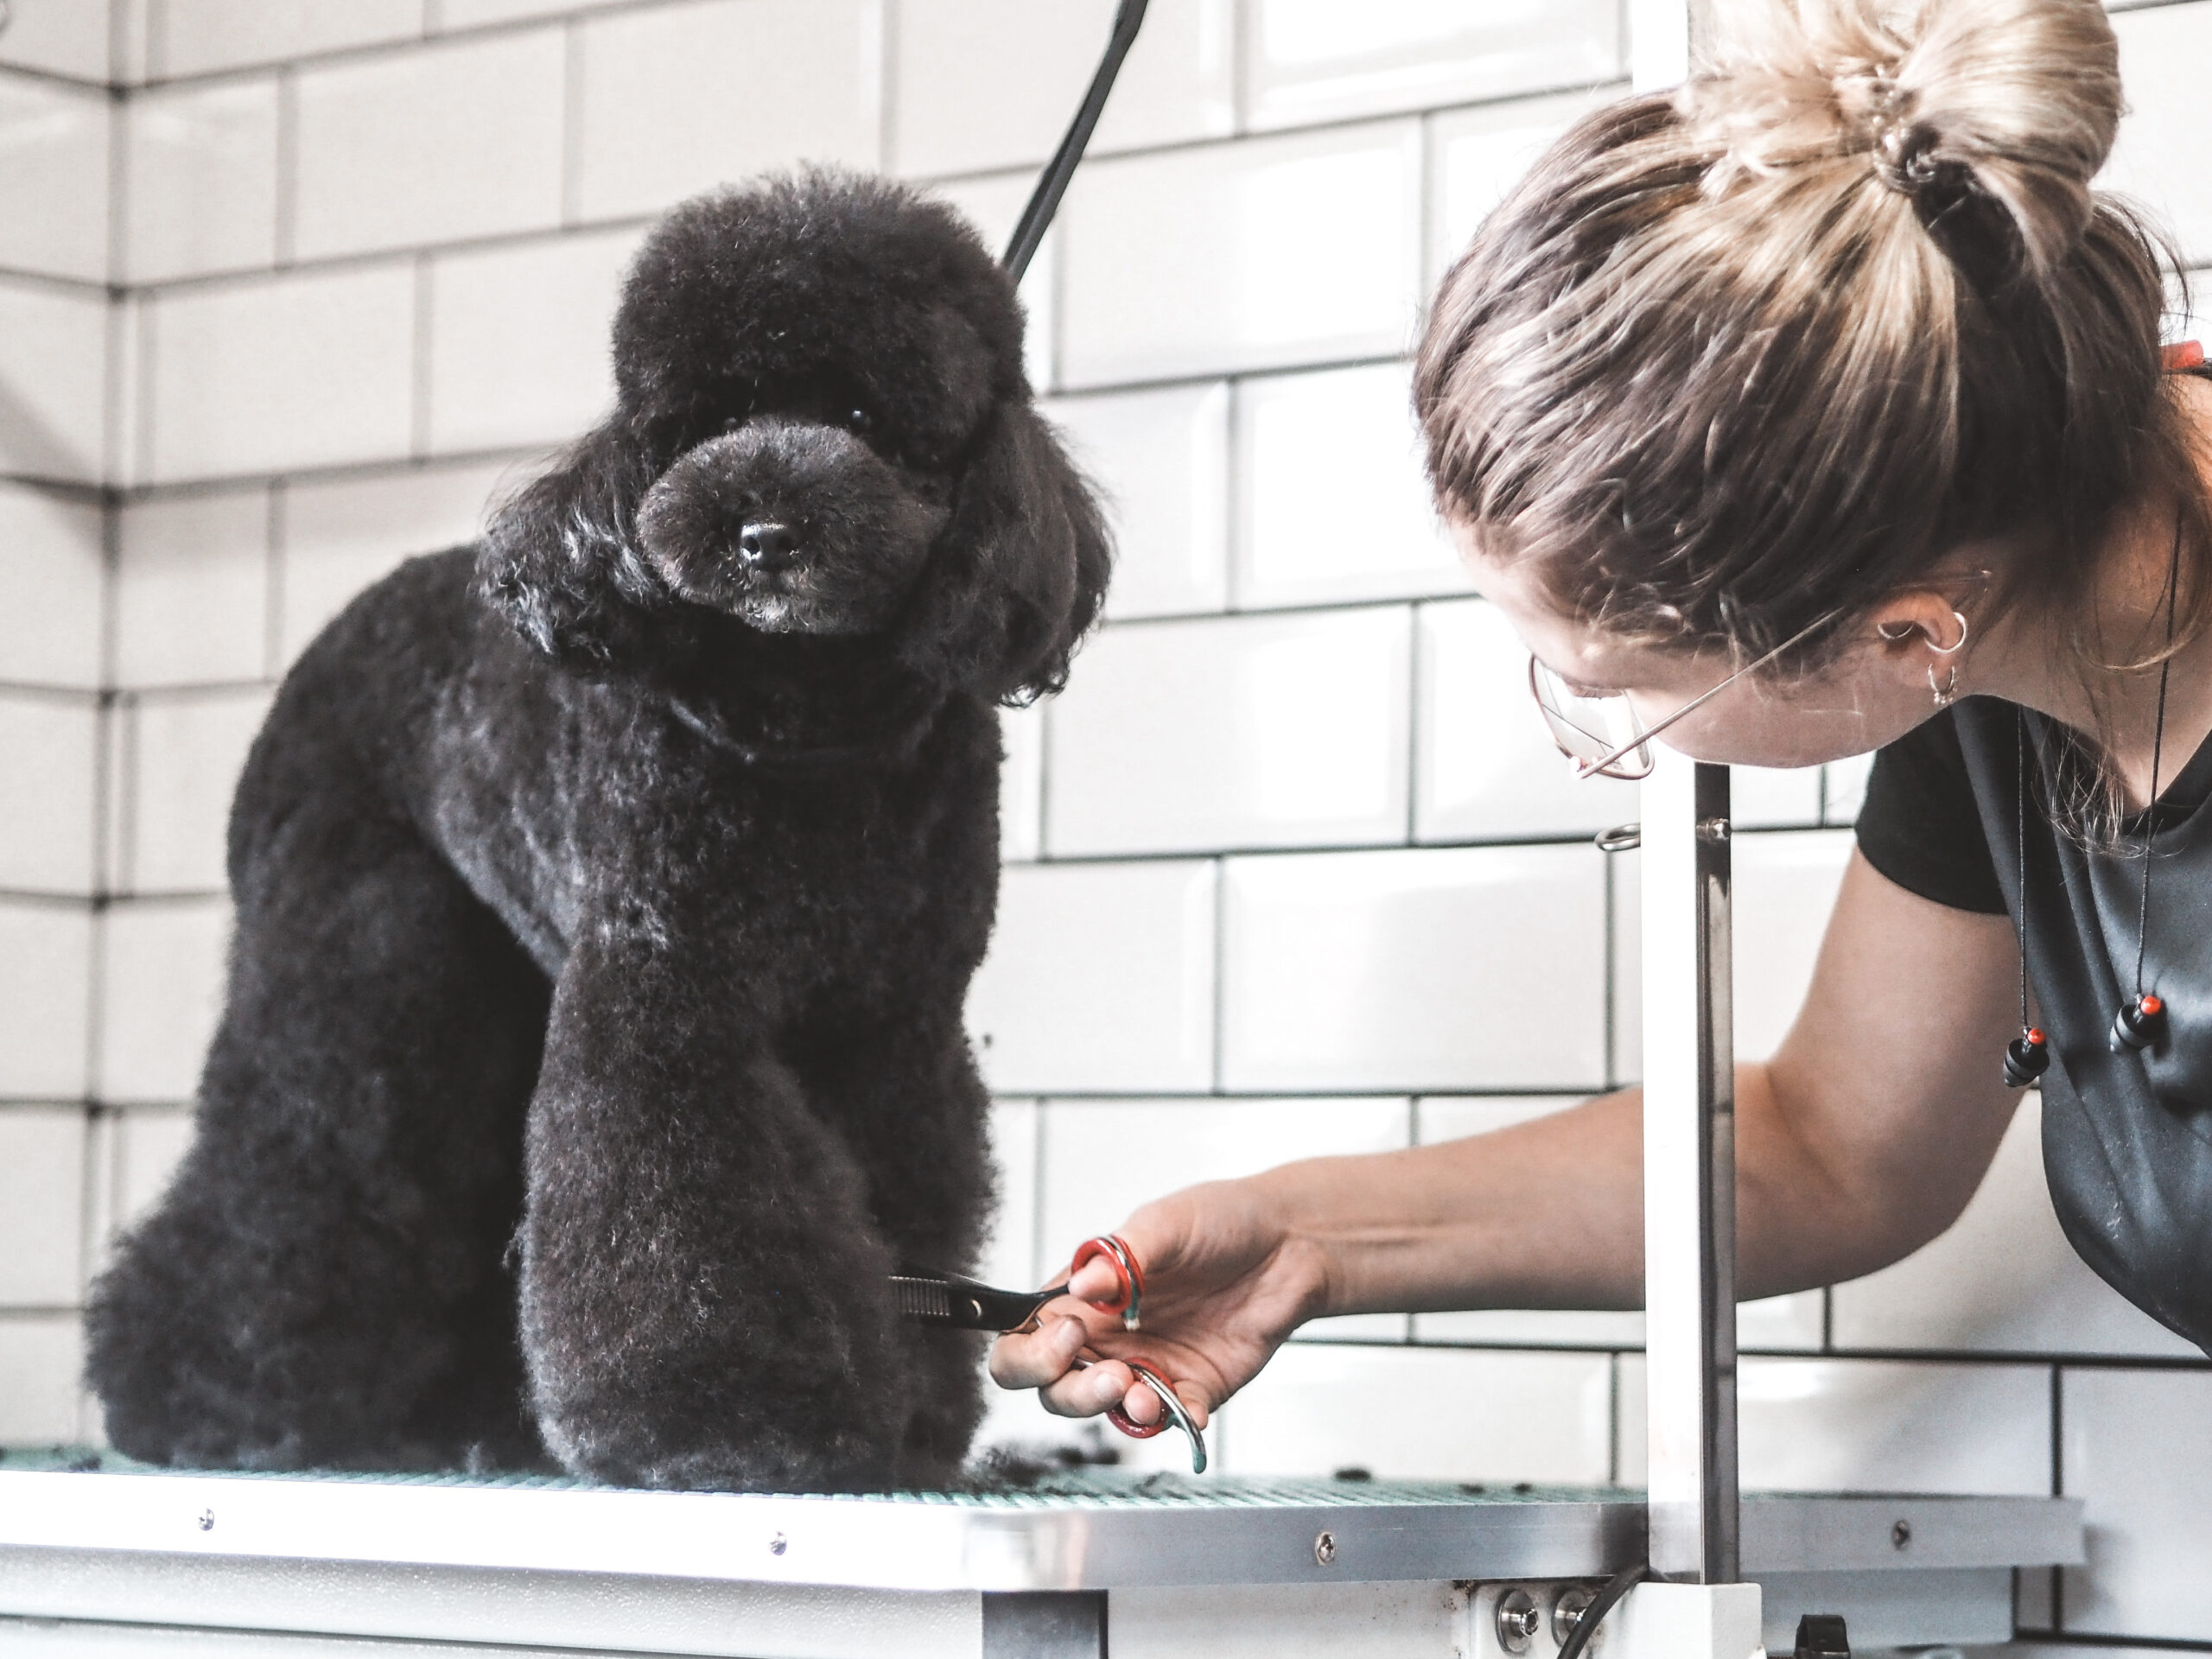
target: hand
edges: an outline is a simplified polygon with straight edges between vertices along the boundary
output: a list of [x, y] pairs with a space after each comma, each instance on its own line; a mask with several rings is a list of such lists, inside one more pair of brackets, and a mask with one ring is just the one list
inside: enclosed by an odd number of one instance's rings
[[1122, 1330], [1119, 1315], [1090, 1304], [1114, 1297], [1118, 1283], [1113, 1266], [1095, 1257], [1070, 1281], [1069, 1294], [1045, 1306], [1036, 1331], [1000, 1337], [990, 1352], [990, 1375], [1004, 1389], [1037, 1388], [1046, 1409], [1059, 1415], [1096, 1416], [1116, 1406], [1139, 1423], [1158, 1422], [1165, 1410], [1158, 1398], [1116, 1356], [1141, 1357], [1162, 1373], [1200, 1427], [1217, 1408], [1253, 1377], [1299, 1324], [1327, 1310], [1324, 1252], [1315, 1242], [1292, 1235], [1257, 1180], [1211, 1183], [1183, 1190], [1141, 1208], [1117, 1230], [1143, 1268], [1142, 1327], [1133, 1333]]

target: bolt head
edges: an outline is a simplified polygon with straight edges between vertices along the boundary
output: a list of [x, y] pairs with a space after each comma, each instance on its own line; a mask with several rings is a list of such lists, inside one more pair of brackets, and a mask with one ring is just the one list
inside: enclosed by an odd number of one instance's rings
[[1525, 1653], [1542, 1626], [1542, 1619], [1531, 1596], [1524, 1590], [1515, 1587], [1501, 1595], [1496, 1605], [1495, 1626], [1498, 1642], [1508, 1654]]
[[772, 1535], [768, 1546], [770, 1553], [773, 1555], [781, 1556], [785, 1554], [788, 1548], [788, 1541], [785, 1535], [779, 1532]]
[[1332, 1565], [1337, 1556], [1338, 1546], [1332, 1532], [1325, 1530], [1318, 1535], [1313, 1546], [1313, 1554], [1317, 1564], [1325, 1567]]
[[1895, 1549], [1903, 1550], [1910, 1545], [1913, 1534], [1911, 1524], [1908, 1519], [1900, 1518], [1894, 1522], [1891, 1531], [1891, 1540]]

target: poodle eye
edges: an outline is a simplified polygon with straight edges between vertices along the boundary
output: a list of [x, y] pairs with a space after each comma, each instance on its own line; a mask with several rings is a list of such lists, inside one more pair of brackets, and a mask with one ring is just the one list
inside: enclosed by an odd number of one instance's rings
[[857, 432], [865, 432], [874, 425], [874, 420], [868, 410], [864, 408], [856, 407], [849, 410], [846, 416], [846, 423], [850, 429]]
[[734, 432], [746, 423], [743, 416], [732, 416], [723, 421], [721, 430], [724, 434]]

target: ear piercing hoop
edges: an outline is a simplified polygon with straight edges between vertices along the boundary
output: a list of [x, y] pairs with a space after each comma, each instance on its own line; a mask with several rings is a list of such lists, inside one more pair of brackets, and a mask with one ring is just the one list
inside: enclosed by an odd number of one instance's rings
[[[1936, 709], [1940, 710], [1949, 707], [1958, 697], [1959, 666], [1955, 661], [1949, 662], [1947, 678], [1939, 684], [1935, 664], [1928, 668], [1928, 678]], [[1948, 647], [1930, 644], [1929, 649], [1936, 655], [1948, 659], [1955, 658], [1967, 642], [1969, 632], [1968, 620], [1955, 607], [1951, 613], [1959, 630], [1957, 637]], [[1910, 622], [1895, 624], [1878, 624], [1878, 634], [1888, 643], [1901, 643], [1916, 631], [1916, 625]]]

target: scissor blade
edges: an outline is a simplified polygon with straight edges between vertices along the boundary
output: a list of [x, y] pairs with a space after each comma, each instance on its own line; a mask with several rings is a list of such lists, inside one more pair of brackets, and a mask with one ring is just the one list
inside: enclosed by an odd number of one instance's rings
[[1042, 1292], [1018, 1292], [997, 1288], [954, 1274], [915, 1271], [890, 1277], [894, 1308], [903, 1317], [917, 1322], [969, 1330], [1006, 1332], [1023, 1325], [1046, 1300], [1061, 1293], [1057, 1289]]

